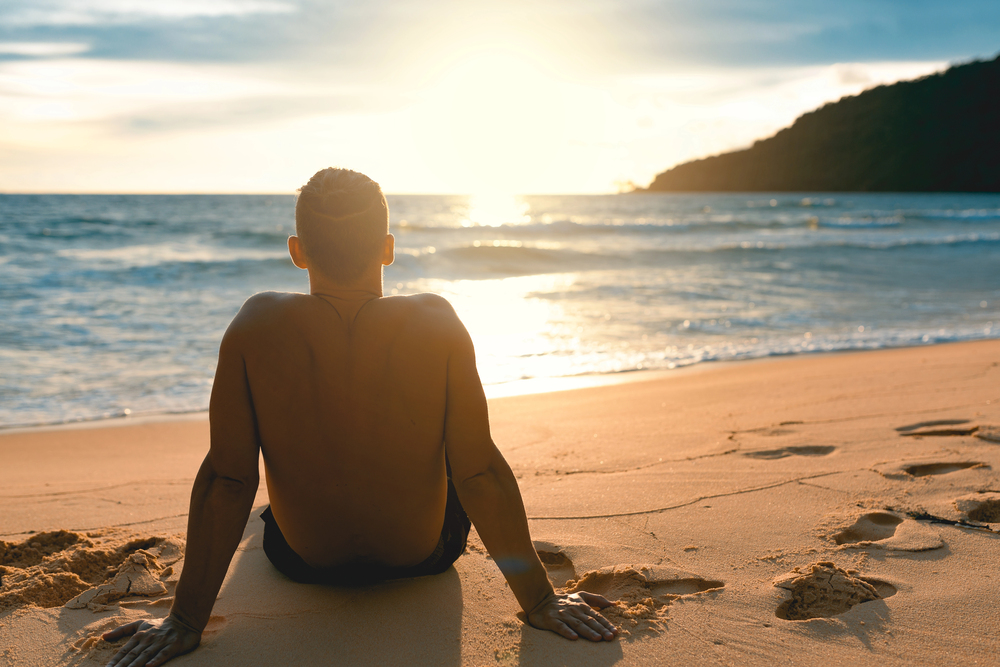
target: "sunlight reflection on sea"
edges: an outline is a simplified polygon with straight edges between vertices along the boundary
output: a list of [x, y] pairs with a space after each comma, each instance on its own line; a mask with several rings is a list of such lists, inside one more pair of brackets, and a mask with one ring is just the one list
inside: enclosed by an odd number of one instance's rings
[[[475, 341], [481, 378], [492, 387], [532, 377], [538, 387], [542, 379], [682, 367], [703, 362], [822, 351], [875, 348], [1000, 337], [1000, 195], [840, 194], [736, 194], [602, 196], [513, 196], [487, 193], [479, 196], [389, 196], [392, 232], [396, 237], [397, 261], [385, 271], [386, 294], [441, 293], [453, 303]], [[263, 290], [307, 291], [306, 277], [286, 258], [285, 238], [294, 231], [291, 196], [2, 196], [0, 203], [0, 425], [43, 423], [141, 413], [199, 411], [206, 407], [222, 333], [247, 296]]]

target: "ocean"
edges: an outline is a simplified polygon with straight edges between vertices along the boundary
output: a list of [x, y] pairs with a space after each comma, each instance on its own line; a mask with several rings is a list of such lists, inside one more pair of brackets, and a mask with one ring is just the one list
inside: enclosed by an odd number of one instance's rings
[[[763, 194], [755, 193], [579, 196], [389, 196], [392, 233], [396, 236], [397, 260], [385, 272], [386, 294], [438, 292], [452, 302], [473, 336], [483, 383], [494, 388], [518, 380], [676, 368], [705, 362], [843, 350], [921, 345], [1000, 337], [1000, 194]], [[307, 278], [287, 257], [284, 243], [293, 230], [294, 197], [286, 195], [0, 195], [0, 427], [206, 410], [221, 336], [246, 297], [263, 290], [308, 291]]]

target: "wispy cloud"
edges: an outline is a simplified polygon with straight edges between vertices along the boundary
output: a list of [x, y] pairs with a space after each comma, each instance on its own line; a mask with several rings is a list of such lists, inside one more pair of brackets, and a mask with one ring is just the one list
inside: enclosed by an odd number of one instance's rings
[[9, 55], [31, 57], [51, 57], [77, 55], [85, 53], [90, 49], [90, 45], [86, 43], [60, 42], [0, 42], [0, 55]]
[[360, 92], [326, 95], [255, 97], [212, 103], [183, 104], [145, 109], [126, 115], [108, 117], [102, 123], [107, 130], [117, 135], [157, 135], [195, 130], [200, 131], [222, 128], [229, 130], [293, 119], [393, 112], [403, 108], [410, 100], [404, 97]]
[[277, 0], [37, 0], [7, 0], [3, 13], [3, 20], [6, 25], [26, 27], [41, 26], [86, 26], [156, 20], [174, 20], [193, 17], [226, 17], [295, 12], [297, 8], [294, 4]]

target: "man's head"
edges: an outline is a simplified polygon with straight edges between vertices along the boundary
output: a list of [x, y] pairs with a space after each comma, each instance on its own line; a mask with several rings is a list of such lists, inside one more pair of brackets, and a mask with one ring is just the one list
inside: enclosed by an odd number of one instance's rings
[[[297, 241], [293, 236], [289, 244], [294, 262], [297, 256], [292, 246], [297, 245], [309, 269], [318, 271], [335, 282], [348, 283], [355, 281], [375, 266], [391, 262], [391, 239], [388, 235], [388, 206], [379, 185], [363, 174], [346, 169], [328, 168], [319, 171], [300, 189], [295, 211]], [[303, 269], [307, 267], [296, 260]]]

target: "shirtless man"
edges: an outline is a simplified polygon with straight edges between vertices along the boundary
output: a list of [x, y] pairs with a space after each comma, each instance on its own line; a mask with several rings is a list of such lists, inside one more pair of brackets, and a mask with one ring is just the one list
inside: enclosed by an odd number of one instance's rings
[[325, 168], [302, 187], [296, 206], [296, 233], [287, 244], [294, 265], [309, 272], [310, 294], [261, 292], [247, 300], [223, 337], [210, 404], [211, 447], [195, 479], [191, 498], [185, 562], [168, 618], [130, 623], [103, 635], [109, 642], [132, 635], [108, 667], [155, 667], [196, 648], [248, 519], [259, 483], [258, 456], [263, 455], [270, 506], [265, 512], [264, 552], [276, 567], [295, 581], [351, 585], [444, 572], [464, 550], [470, 519], [532, 625], [572, 639], [613, 640], [618, 630], [595, 610], [614, 604], [597, 594], [556, 594], [533, 547], [516, 479], [491, 438], [485, 398], [470, 336], [448, 302], [437, 295], [382, 296], [382, 267], [394, 261], [394, 237], [388, 233], [388, 209], [379, 185], [357, 172]]

